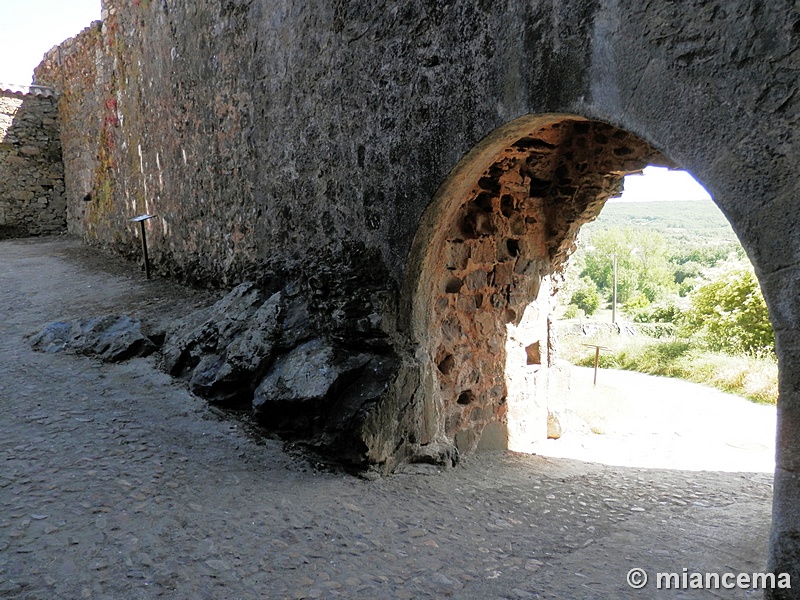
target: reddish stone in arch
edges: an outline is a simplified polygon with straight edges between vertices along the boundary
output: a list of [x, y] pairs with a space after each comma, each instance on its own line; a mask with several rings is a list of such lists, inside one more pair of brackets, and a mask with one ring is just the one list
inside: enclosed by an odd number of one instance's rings
[[607, 124], [574, 117], [543, 117], [523, 119], [503, 131], [503, 141], [489, 141], [466, 158], [442, 188], [426, 214], [421, 232], [428, 239], [415, 239], [420, 269], [412, 302], [414, 334], [425, 361], [422, 376], [431, 382], [430, 397], [424, 399], [440, 419], [435, 437], [441, 442], [455, 444], [461, 452], [471, 452], [479, 446], [482, 432], [491, 423], [495, 438], [498, 427], [505, 428], [507, 440], [514, 450], [530, 450], [540, 438], [546, 440], [549, 374], [555, 355], [548, 325], [551, 304], [581, 225], [596, 218], [607, 199], [620, 193], [624, 176], [652, 164], [672, 166], [658, 151], [628, 132]]

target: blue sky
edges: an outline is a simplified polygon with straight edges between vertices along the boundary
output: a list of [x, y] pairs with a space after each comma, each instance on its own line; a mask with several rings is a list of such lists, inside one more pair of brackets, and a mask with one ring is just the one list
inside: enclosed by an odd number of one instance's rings
[[33, 68], [41, 62], [44, 53], [67, 38], [72, 37], [89, 25], [92, 21], [100, 18], [100, 0], [0, 0], [0, 83], [31, 84]]

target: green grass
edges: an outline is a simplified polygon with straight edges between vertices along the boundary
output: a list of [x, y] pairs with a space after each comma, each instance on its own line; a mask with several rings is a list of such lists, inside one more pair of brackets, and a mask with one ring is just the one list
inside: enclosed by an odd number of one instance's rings
[[[657, 339], [643, 335], [620, 335], [609, 332], [590, 337], [572, 334], [560, 336], [561, 356], [574, 364], [585, 366], [594, 366], [594, 350], [582, 344], [601, 344], [613, 350], [601, 352], [600, 366], [684, 379], [711, 386], [749, 399], [757, 403], [776, 404], [778, 395], [777, 374], [777, 363], [774, 357], [759, 358], [748, 356], [734, 356], [706, 351], [686, 339]], [[589, 240], [593, 232], [614, 227], [632, 227], [647, 231], [658, 231], [673, 245], [738, 244], [736, 236], [725, 217], [712, 201], [658, 202], [611, 202], [606, 204], [597, 220], [584, 226], [585, 234]], [[610, 322], [610, 311], [600, 310], [588, 320]]]
[[681, 339], [659, 340], [640, 335], [623, 336], [610, 333], [602, 333], [594, 336], [568, 335], [562, 337], [560, 346], [562, 357], [578, 366], [594, 366], [594, 349], [586, 347], [582, 344], [600, 344], [612, 350], [601, 352], [599, 365], [604, 368], [628, 370], [655, 375], [679, 378], [703, 384], [765, 404], [776, 404], [778, 394], [777, 373], [777, 361], [772, 357], [732, 356], [719, 353], [713, 353], [694, 347], [690, 341]]

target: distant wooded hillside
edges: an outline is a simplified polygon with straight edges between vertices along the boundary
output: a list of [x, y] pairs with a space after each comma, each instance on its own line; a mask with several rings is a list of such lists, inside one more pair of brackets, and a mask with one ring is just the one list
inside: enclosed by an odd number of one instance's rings
[[611, 200], [606, 204], [597, 220], [583, 228], [583, 235], [590, 234], [593, 230], [620, 227], [644, 228], [661, 233], [667, 240], [690, 242], [739, 242], [726, 218], [712, 201], [638, 202], [623, 202]]

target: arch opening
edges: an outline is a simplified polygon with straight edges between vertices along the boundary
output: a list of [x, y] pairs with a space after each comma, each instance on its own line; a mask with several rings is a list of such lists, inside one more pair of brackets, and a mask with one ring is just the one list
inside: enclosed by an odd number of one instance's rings
[[421, 402], [427, 415], [436, 415], [427, 432], [419, 437], [422, 444], [436, 442], [453, 445], [463, 454], [483, 449], [507, 449], [530, 452], [547, 439], [548, 403], [561, 385], [556, 361], [556, 342], [551, 320], [554, 299], [581, 226], [597, 217], [606, 200], [620, 194], [624, 177], [651, 165], [677, 167], [646, 142], [615, 126], [574, 116], [552, 115], [522, 118], [508, 126], [469, 155], [443, 185], [425, 215], [412, 252], [415, 279], [411, 286], [411, 329], [422, 370]]

